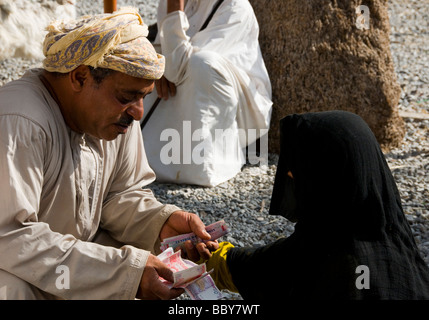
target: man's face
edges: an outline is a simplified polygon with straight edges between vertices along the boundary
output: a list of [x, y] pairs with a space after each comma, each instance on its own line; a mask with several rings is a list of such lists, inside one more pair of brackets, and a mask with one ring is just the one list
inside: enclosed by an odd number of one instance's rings
[[118, 135], [126, 133], [130, 124], [135, 120], [139, 121], [143, 116], [143, 99], [147, 94], [151, 93], [154, 87], [154, 81], [145, 79], [137, 78], [118, 72], [114, 72], [113, 74], [109, 75], [98, 85], [90, 75], [87, 79], [80, 94], [75, 102], [73, 115], [73, 122], [78, 131], [88, 134], [101, 139], [110, 140], [116, 139]]

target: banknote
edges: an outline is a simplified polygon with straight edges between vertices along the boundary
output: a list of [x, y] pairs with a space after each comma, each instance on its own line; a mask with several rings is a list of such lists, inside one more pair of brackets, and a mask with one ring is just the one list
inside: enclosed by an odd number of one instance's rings
[[167, 248], [167, 250], [165, 250], [158, 255], [157, 257], [162, 261], [163, 261], [165, 260], [176, 253], [174, 251], [173, 248]]
[[216, 286], [210, 274], [213, 270], [207, 271], [205, 263], [199, 265], [187, 259], [182, 259], [180, 250], [175, 252], [173, 248], [169, 247], [157, 257], [170, 268], [173, 272], [174, 283], [169, 282], [161, 277], [159, 278], [169, 287], [184, 288], [192, 300], [214, 300], [221, 299], [223, 295]]
[[203, 264], [197, 265], [190, 267], [187, 269], [181, 270], [173, 273], [174, 281], [173, 287], [186, 287], [190, 282], [203, 276], [206, 274], [206, 266], [204, 262]]
[[[203, 241], [193, 233], [186, 233], [188, 234], [183, 234], [165, 239], [162, 241], [160, 249], [163, 251], [170, 247], [174, 249], [184, 243], [185, 241], [190, 240], [195, 244], [199, 242]], [[220, 220], [206, 227], [206, 231], [211, 235], [211, 242], [230, 232], [228, 226], [224, 220]]]
[[157, 257], [173, 271], [174, 283], [169, 282], [164, 279], [161, 280], [166, 283], [167, 286], [172, 287], [179, 288], [177, 287], [183, 288], [197, 279], [205, 277], [208, 274], [205, 263], [199, 265], [194, 263], [191, 261], [181, 258], [181, 251], [173, 252], [173, 248], [169, 248], [169, 250], [167, 250]]
[[212, 277], [208, 275], [208, 276], [197, 280], [190, 285], [185, 288], [185, 290], [191, 298], [193, 300], [218, 300], [223, 298], [223, 294], [221, 292], [216, 286]]

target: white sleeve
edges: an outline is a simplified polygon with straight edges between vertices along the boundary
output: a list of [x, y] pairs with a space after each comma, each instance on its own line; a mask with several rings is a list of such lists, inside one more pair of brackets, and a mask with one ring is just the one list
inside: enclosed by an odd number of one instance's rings
[[258, 53], [258, 44], [257, 40], [259, 31], [258, 25], [251, 6], [247, 1], [226, 1], [218, 9], [206, 29], [197, 33], [191, 38], [186, 35], [189, 25], [187, 17], [185, 13], [181, 11], [176, 11], [168, 14], [160, 23], [160, 32], [159, 36], [162, 50], [162, 54], [166, 57], [165, 75], [168, 80], [178, 85], [183, 81], [186, 75], [187, 62], [194, 51], [203, 50], [208, 50], [219, 53], [231, 60], [231, 62], [240, 61], [240, 64], [247, 64], [247, 61], [253, 61]]
[[112, 237], [121, 242], [133, 245], [150, 251], [154, 253], [159, 253], [160, 242], [159, 239], [159, 234], [164, 223], [173, 212], [181, 209], [173, 205], [159, 203], [150, 189], [144, 188], [155, 179], [155, 175], [153, 171], [149, 166], [144, 149], [139, 123], [134, 121], [129, 134], [120, 147], [120, 152], [118, 155], [118, 161], [119, 165], [113, 174], [113, 180], [109, 187], [109, 193], [103, 204], [101, 227], [109, 232]]

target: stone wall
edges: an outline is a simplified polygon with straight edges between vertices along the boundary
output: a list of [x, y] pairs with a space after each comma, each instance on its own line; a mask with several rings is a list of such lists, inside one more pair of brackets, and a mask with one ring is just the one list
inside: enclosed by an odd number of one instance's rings
[[367, 10], [355, 10], [362, 5], [361, 1], [345, 0], [323, 0], [313, 1], [291, 0], [274, 1], [270, 0], [250, 0], [253, 6], [260, 25], [260, 43], [266, 65], [272, 82], [274, 102], [271, 127], [269, 134], [269, 151], [275, 153], [279, 152], [279, 120], [289, 114], [339, 109], [353, 112], [361, 116], [369, 125], [384, 150], [399, 146], [403, 140], [405, 129], [403, 120], [399, 115], [397, 108], [400, 97], [400, 88], [397, 81], [390, 49], [389, 35], [390, 29], [387, 5], [387, 1], [378, 0], [366, 1]]

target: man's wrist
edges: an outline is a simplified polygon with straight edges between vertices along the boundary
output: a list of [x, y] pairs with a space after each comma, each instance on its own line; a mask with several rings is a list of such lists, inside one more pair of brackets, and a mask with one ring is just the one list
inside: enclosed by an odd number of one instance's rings
[[167, 7], [167, 13], [170, 13], [176, 11], [184, 11], [184, 1], [182, 0], [168, 0]]

